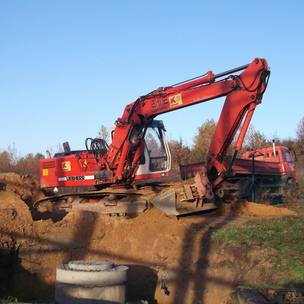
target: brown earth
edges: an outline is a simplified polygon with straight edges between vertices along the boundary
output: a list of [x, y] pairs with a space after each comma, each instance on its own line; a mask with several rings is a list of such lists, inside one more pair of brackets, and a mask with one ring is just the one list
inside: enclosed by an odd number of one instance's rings
[[230, 294], [241, 284], [249, 284], [254, 285], [265, 280], [265, 271], [270, 265], [263, 258], [265, 252], [249, 256], [245, 250], [237, 247], [231, 247], [213, 242], [210, 237], [213, 231], [223, 227], [240, 224], [252, 217], [264, 217], [292, 213], [287, 209], [255, 204], [245, 201], [234, 201], [230, 204], [222, 204], [218, 210], [201, 215], [176, 218], [169, 217], [152, 206], [147, 211], [132, 218], [124, 217], [111, 217], [95, 213], [75, 211], [63, 216], [55, 216], [46, 209], [38, 212], [31, 207], [36, 200], [44, 197], [44, 193], [40, 188], [38, 182], [29, 176], [20, 176], [9, 172], [9, 174], [0, 174], [0, 277], [0, 297], [11, 296], [23, 301], [45, 298], [54, 299], [56, 267], [72, 260], [108, 260], [118, 264], [129, 266], [128, 297], [145, 300], [149, 303], [173, 304], [184, 303], [227, 303]]

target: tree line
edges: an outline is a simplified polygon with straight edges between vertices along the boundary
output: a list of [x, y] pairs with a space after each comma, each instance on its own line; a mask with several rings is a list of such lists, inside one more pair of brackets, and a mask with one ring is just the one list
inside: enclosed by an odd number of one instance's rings
[[[182, 138], [175, 140], [169, 140], [169, 145], [173, 163], [179, 164], [183, 164], [186, 158], [188, 163], [200, 162], [206, 160], [208, 152], [217, 124], [212, 118], [202, 123], [202, 125], [197, 128], [197, 131], [193, 138], [193, 142], [192, 146], [185, 145]], [[298, 155], [304, 154], [304, 115], [297, 125], [296, 134], [295, 138], [280, 139], [279, 136], [275, 135], [270, 140], [262, 133], [256, 130], [253, 125], [250, 126], [246, 134], [240, 155], [249, 149], [257, 149], [271, 146], [274, 139], [277, 146], [278, 145], [285, 146], [295, 150]], [[22, 175], [28, 174], [39, 180], [39, 160], [45, 158], [44, 154], [38, 153], [34, 154], [30, 153], [25, 156], [19, 156], [14, 144], [6, 149], [0, 151], [0, 173], [13, 172]], [[102, 125], [101, 126], [97, 133], [97, 137], [102, 138], [109, 142], [109, 136], [108, 129]], [[233, 142], [228, 151], [228, 155], [231, 155], [233, 151]], [[62, 148], [59, 143], [57, 148], [58, 152], [62, 152]]]
[[[172, 159], [172, 161], [179, 164], [183, 164], [186, 158], [188, 163], [192, 163], [204, 161], [206, 160], [211, 142], [215, 132], [217, 124], [212, 118], [202, 123], [202, 125], [197, 128], [197, 132], [193, 138], [193, 142], [192, 146], [185, 145], [183, 139], [179, 137], [179, 140], [170, 140], [169, 143]], [[245, 136], [242, 148], [238, 155], [240, 155], [249, 150], [264, 148], [272, 146], [274, 140], [276, 145], [285, 146], [294, 150], [299, 155], [304, 153], [304, 116], [297, 125], [296, 134], [295, 138], [290, 137], [286, 139], [282, 139], [275, 133], [272, 138], [267, 138], [262, 132], [255, 130], [255, 126], [250, 125]], [[228, 155], [232, 155], [234, 143], [238, 135], [237, 133], [228, 151]]]
[[20, 175], [26, 175], [28, 174], [35, 178], [39, 180], [39, 160], [45, 158], [44, 154], [38, 153], [34, 154], [30, 153], [25, 156], [19, 156], [14, 143], [13, 146], [9, 146], [6, 150], [0, 151], [0, 173], [5, 173], [12, 172], [16, 173]]

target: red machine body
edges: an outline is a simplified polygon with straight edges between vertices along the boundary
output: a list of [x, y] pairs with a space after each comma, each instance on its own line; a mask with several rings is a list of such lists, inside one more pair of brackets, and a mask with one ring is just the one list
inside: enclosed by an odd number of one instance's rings
[[[297, 183], [297, 179], [295, 165], [296, 156], [292, 152], [292, 150], [286, 147], [280, 146], [275, 146], [256, 150], [255, 154], [255, 165], [254, 169], [256, 174], [267, 175], [280, 175], [282, 176], [287, 175], [289, 179], [293, 179]], [[252, 152], [249, 151], [243, 154], [243, 160], [252, 160]], [[244, 172], [241, 170], [246, 170], [244, 165], [239, 167], [235, 166], [237, 172], [243, 173], [248, 172], [248, 169]], [[249, 171], [251, 173], [252, 168]]]
[[[263, 190], [267, 190], [268, 196], [285, 196], [289, 190], [291, 185], [297, 187], [297, 179], [295, 166], [296, 156], [291, 150], [286, 147], [280, 146], [273, 146], [275, 147], [264, 148], [246, 152], [243, 154], [242, 158], [236, 158], [232, 168], [234, 175], [223, 183], [223, 189], [228, 191], [240, 198], [245, 198], [251, 200], [251, 186], [253, 181], [255, 187], [255, 201], [258, 202], [261, 198], [261, 194]], [[199, 163], [187, 164], [187, 166], [181, 165], [180, 167], [181, 179], [187, 179], [193, 177], [198, 173], [207, 165], [204, 161]], [[252, 176], [254, 176], [254, 181], [252, 180]]]
[[76, 154], [68, 155], [60, 157], [55, 157], [51, 159], [45, 159], [40, 162], [40, 182], [43, 187], [62, 187], [84, 185], [82, 186], [94, 185], [95, 177], [93, 172], [98, 170], [94, 155], [84, 152], [80, 152], [82, 153]]
[[[112, 171], [108, 170], [100, 170], [98, 163], [98, 159], [106, 157], [108, 147], [101, 139], [91, 139], [91, 145], [84, 150], [71, 151], [68, 143], [64, 143], [64, 152], [58, 153], [52, 158], [47, 158], [40, 161], [40, 183], [42, 187], [65, 187], [88, 186], [93, 186], [100, 187], [111, 184], [114, 179]], [[148, 139], [144, 143], [144, 148], [140, 156], [136, 173], [133, 180], [154, 179], [167, 176], [171, 166], [171, 157], [167, 140], [166, 140], [163, 122], [155, 119], [145, 132]], [[112, 126], [110, 133], [111, 135], [115, 134], [115, 127]], [[97, 145], [104, 145], [103, 147]]]
[[[92, 141], [90, 147], [83, 151], [70, 151], [66, 149], [65, 153], [58, 154], [53, 158], [41, 160], [40, 165], [40, 180], [43, 187], [51, 187], [94, 185], [99, 188], [115, 184], [131, 185], [136, 179], [165, 176], [170, 169], [170, 155], [165, 138], [163, 125], [155, 119], [158, 115], [173, 111], [224, 96], [226, 98], [213, 140], [210, 147], [205, 176], [200, 179], [203, 189], [219, 190], [222, 181], [231, 175], [231, 170], [236, 154], [240, 150], [246, 132], [256, 106], [261, 103], [263, 94], [266, 89], [270, 73], [266, 59], [257, 58], [250, 64], [215, 75], [210, 70], [202, 77], [176, 85], [160, 88], [146, 95], [140, 97], [134, 102], [126, 106], [122, 116], [115, 123], [116, 127], [113, 134], [111, 143], [108, 147], [101, 143]], [[225, 157], [227, 150], [239, 128], [240, 132], [235, 145], [235, 154], [230, 161]], [[156, 131], [156, 136], [160, 141], [156, 147], [146, 134], [150, 128]], [[243, 72], [238, 75], [232, 74], [239, 71]], [[201, 191], [205, 193], [210, 193], [210, 191]]]

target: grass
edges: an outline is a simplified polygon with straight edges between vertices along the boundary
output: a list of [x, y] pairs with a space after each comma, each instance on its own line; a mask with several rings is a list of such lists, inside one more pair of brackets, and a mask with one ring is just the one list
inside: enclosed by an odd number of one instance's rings
[[[270, 261], [272, 266], [268, 269], [269, 275], [277, 273], [282, 273], [283, 275], [269, 285], [275, 285], [275, 287], [291, 287], [304, 288], [304, 210], [302, 210], [295, 215], [291, 215], [266, 219], [260, 219], [249, 221], [241, 227], [221, 229], [213, 233], [213, 239], [226, 242], [228, 245], [241, 246], [247, 249], [251, 254], [255, 251], [272, 252], [267, 256], [262, 257]], [[260, 285], [263, 286], [270, 284], [266, 281]], [[266, 251], [264, 249], [273, 249]]]
[[0, 299], [0, 303], [18, 303], [18, 300], [15, 298], [10, 296], [6, 299]]

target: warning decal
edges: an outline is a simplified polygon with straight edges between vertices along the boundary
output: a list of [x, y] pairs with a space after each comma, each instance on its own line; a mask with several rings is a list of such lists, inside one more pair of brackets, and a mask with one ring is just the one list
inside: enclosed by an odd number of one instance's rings
[[62, 171], [71, 171], [71, 165], [70, 161], [66, 161], [62, 162]]
[[43, 169], [43, 176], [48, 176], [48, 169]]
[[88, 164], [87, 165], [87, 160], [85, 159], [80, 159], [79, 161], [82, 168], [86, 168]]
[[174, 107], [182, 104], [182, 98], [181, 94], [179, 94], [169, 97], [169, 101], [170, 107]]

